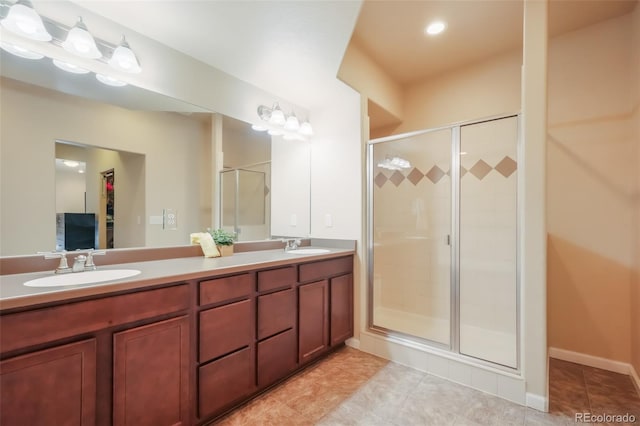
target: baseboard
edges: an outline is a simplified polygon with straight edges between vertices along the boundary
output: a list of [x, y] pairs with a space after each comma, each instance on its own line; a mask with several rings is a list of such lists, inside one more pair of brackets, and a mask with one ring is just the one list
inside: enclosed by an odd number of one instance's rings
[[544, 396], [536, 394], [530, 393], [526, 393], [526, 406], [537, 410], [543, 412], [548, 412], [548, 398]]
[[356, 349], [360, 349], [360, 339], [350, 338], [345, 341], [346, 346], [352, 347], [352, 348]]
[[605, 370], [623, 374], [631, 375], [632, 368], [631, 364], [595, 356], [571, 351], [557, 348], [550, 347], [548, 350], [549, 357], [557, 359], [576, 363]]
[[630, 375], [635, 385], [638, 392], [639, 395], [640, 393], [640, 377], [635, 369], [633, 365], [630, 365]]

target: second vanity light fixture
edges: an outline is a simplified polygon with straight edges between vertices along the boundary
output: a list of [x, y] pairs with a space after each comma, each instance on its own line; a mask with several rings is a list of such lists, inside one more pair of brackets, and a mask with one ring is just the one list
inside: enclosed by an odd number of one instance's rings
[[[80, 58], [97, 60], [106, 63], [116, 70], [129, 73], [141, 73], [141, 68], [138, 60], [123, 35], [119, 45], [113, 45], [103, 41], [96, 42], [80, 16], [74, 27], [70, 28], [47, 18], [46, 23], [57, 35], [66, 33], [66, 37], [54, 37], [47, 28], [43, 19], [35, 10], [30, 0], [19, 0], [12, 5], [2, 4], [2, 9], [8, 8], [8, 12], [2, 12], [4, 18], [0, 20], [2, 27], [22, 37], [59, 46], [68, 52]], [[14, 55], [28, 59], [42, 59], [44, 55], [13, 43], [7, 43], [3, 41], [1, 45], [2, 49]], [[68, 72], [79, 74], [89, 73], [90, 71], [81, 66], [70, 62], [52, 58], [55, 66]], [[96, 78], [103, 83], [113, 86], [125, 86], [125, 83], [113, 77], [100, 74], [96, 74]], [[108, 60], [103, 52], [112, 54]]]
[[287, 140], [306, 140], [306, 138], [313, 135], [313, 130], [311, 125], [307, 119], [301, 123], [293, 111], [287, 116], [280, 107], [278, 102], [275, 102], [272, 107], [260, 105], [257, 110], [258, 115], [263, 123], [251, 125], [255, 131], [266, 131], [273, 136], [282, 136]]

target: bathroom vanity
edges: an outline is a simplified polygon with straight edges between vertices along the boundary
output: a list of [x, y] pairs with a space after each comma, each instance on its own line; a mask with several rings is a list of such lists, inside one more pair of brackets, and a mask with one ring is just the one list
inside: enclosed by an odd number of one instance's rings
[[21, 288], [23, 281], [48, 274], [43, 272], [3, 276], [0, 291], [0, 350], [0, 425], [196, 425], [209, 422], [343, 344], [353, 333], [353, 249], [330, 249], [328, 253], [298, 256], [275, 250], [240, 253], [228, 258], [208, 259], [193, 257], [117, 265], [141, 270], [138, 276], [100, 285], [85, 285], [66, 290]]

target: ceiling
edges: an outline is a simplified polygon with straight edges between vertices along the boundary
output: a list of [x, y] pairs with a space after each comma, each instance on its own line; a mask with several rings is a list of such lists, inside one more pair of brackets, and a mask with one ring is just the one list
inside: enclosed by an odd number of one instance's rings
[[[522, 46], [523, 20], [523, 2], [516, 0], [480, 0], [444, 1], [440, 0], [418, 1], [390, 0], [381, 1], [369, 0], [364, 2], [353, 35], [352, 42], [359, 47], [394, 80], [401, 85], [407, 85], [437, 74]], [[551, 0], [549, 30], [552, 36], [630, 12], [638, 2], [637, 0]], [[423, 33], [426, 25], [435, 20], [444, 20], [447, 24], [447, 30], [438, 36], [427, 36]]]
[[[135, 1], [71, 0], [81, 6], [267, 91], [307, 108], [332, 101], [327, 81], [335, 81], [345, 50], [350, 42], [357, 44], [395, 80], [403, 85], [522, 45], [523, 6], [521, 0], [432, 0], [414, 1], [392, 0], [303, 0], [296, 1], [256, 0], [233, 1], [211, 0], [139, 0]], [[550, 7], [550, 33], [554, 35], [629, 12], [640, 0], [552, 0]], [[423, 36], [423, 28], [431, 19], [444, 19], [448, 25], [447, 31], [436, 37]]]

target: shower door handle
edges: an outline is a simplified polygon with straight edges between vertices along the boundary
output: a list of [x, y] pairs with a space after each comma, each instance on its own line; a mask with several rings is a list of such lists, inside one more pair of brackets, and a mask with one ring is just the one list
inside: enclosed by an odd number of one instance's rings
[[446, 244], [450, 246], [451, 244], [451, 237], [448, 233], [446, 240]]

